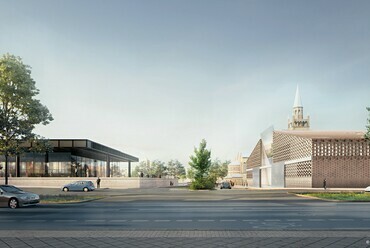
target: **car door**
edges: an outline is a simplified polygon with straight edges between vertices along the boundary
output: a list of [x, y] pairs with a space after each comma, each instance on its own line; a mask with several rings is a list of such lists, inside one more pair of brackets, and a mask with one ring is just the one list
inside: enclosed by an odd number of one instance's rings
[[0, 188], [0, 206], [7, 206], [8, 202], [8, 198], [6, 196], [6, 192], [4, 191]]

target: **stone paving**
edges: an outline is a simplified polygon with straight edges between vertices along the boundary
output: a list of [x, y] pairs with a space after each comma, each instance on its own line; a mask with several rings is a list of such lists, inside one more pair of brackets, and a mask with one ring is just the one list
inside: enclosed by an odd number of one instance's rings
[[17, 248], [30, 247], [34, 248], [51, 247], [62, 247], [73, 248], [96, 247], [100, 248], [111, 247], [183, 247], [255, 247], [352, 247], [370, 247], [370, 231], [225, 231], [137, 231], [133, 230], [131, 231], [0, 231], [0, 248]]

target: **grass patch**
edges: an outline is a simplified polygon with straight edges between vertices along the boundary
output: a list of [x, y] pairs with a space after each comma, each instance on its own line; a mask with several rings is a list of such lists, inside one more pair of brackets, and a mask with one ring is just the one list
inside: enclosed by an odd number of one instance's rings
[[104, 197], [102, 196], [96, 196], [92, 195], [90, 196], [70, 195], [40, 195], [40, 203], [48, 204], [53, 203], [76, 203], [86, 201], [101, 199]]
[[336, 200], [343, 201], [369, 201], [370, 203], [370, 193], [358, 192], [345, 192], [327, 193], [322, 192], [320, 193], [300, 193], [297, 195], [303, 195], [315, 197], [322, 199]]

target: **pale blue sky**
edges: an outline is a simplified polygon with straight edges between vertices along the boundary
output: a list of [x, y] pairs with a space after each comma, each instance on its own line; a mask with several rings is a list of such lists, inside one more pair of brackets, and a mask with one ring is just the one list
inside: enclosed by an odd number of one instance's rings
[[214, 158], [233, 160], [239, 151], [249, 156], [263, 130], [271, 125], [278, 129], [286, 129], [288, 116], [290, 117], [297, 83], [299, 85], [305, 113], [311, 115], [311, 127], [315, 130], [364, 130], [367, 117], [366, 106], [370, 106], [370, 1], [278, 1], [237, 1], [175, 0], [119, 1], [87, 0], [60, 1], [0, 0], [0, 54], [9, 53], [22, 57], [25, 63], [32, 66], [32, 74], [41, 92], [39, 98], [49, 108], [55, 119], [49, 126], [36, 128], [38, 133], [48, 138], [87, 138], [118, 149], [143, 159], [179, 159], [186, 165], [189, 156], [203, 137], [207, 140]]

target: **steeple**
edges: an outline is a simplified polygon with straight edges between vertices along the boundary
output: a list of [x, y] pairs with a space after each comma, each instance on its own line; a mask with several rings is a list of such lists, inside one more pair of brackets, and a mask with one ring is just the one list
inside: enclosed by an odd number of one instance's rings
[[288, 129], [293, 130], [297, 129], [300, 130], [309, 129], [310, 125], [310, 121], [309, 116], [306, 118], [303, 117], [303, 107], [301, 99], [299, 92], [299, 89], [298, 84], [297, 86], [294, 103], [293, 108], [292, 120], [288, 120]]
[[299, 92], [299, 88], [297, 84], [295, 99], [294, 103], [293, 108], [296, 107], [303, 107], [302, 104], [301, 98]]

